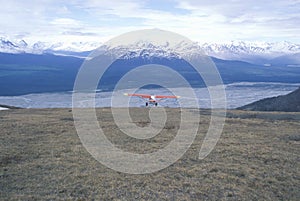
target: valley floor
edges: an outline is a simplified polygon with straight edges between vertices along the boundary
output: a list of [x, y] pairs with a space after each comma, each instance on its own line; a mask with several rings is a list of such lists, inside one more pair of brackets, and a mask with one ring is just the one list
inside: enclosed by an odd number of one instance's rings
[[[125, 200], [141, 200], [145, 199], [158, 200], [300, 200], [300, 194], [300, 145], [300, 113], [277, 113], [249, 112], [230, 110], [228, 114], [222, 135], [213, 151], [203, 160], [198, 160], [198, 154], [210, 120], [210, 112], [206, 110], [201, 111], [201, 117], [198, 134], [193, 144], [180, 160], [167, 168], [151, 174], [141, 175], [133, 175], [117, 172], [106, 167], [91, 157], [80, 141], [75, 129], [71, 109], [13, 109], [0, 111], [0, 200], [93, 200], [110, 200], [114, 199]], [[106, 134], [108, 139], [124, 150], [140, 153], [151, 152], [165, 146], [177, 133], [180, 109], [166, 109], [168, 117], [167, 123], [161, 133], [155, 137], [144, 141], [133, 139], [122, 134], [113, 122], [110, 109], [106, 108], [96, 109], [99, 122]], [[149, 125], [149, 109], [141, 108], [131, 108], [130, 113], [134, 122], [141, 127]], [[124, 112], [121, 107], [118, 112]]]

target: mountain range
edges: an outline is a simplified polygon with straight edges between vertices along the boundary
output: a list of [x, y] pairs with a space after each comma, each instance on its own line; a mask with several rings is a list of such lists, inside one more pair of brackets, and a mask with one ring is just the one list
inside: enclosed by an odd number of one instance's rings
[[[9, 96], [33, 93], [55, 92], [62, 91], [72, 91], [75, 79], [78, 71], [86, 58], [91, 58], [90, 53], [95, 54], [101, 50], [103, 54], [114, 55], [118, 55], [117, 59], [109, 68], [99, 83], [98, 89], [105, 90], [112, 90], [119, 79], [126, 73], [138, 66], [150, 64], [158, 64], [168, 66], [182, 75], [194, 87], [205, 87], [205, 84], [201, 77], [195, 71], [186, 59], [201, 55], [198, 53], [208, 54], [216, 66], [224, 83], [227, 84], [237, 82], [267, 82], [300, 83], [300, 45], [287, 42], [277, 43], [265, 43], [235, 42], [224, 44], [207, 44], [192, 43], [185, 41], [168, 41], [164, 42], [154, 41], [141, 41], [135, 37], [132, 41], [125, 41], [129, 44], [121, 45], [117, 42], [106, 43], [105, 45], [99, 43], [85, 42], [66, 42], [54, 43], [38, 42], [30, 44], [23, 40], [17, 41], [0, 38], [0, 96]], [[92, 51], [99, 47], [96, 51]]]
[[[281, 42], [256, 42], [234, 41], [226, 43], [199, 43], [189, 44], [189, 46], [184, 46], [187, 44], [177, 44], [177, 49], [181, 49], [190, 53], [194, 51], [198, 52], [201, 50], [208, 55], [219, 59], [245, 61], [254, 64], [269, 66], [275, 65], [296, 67], [300, 66], [300, 44], [297, 44], [285, 41]], [[4, 37], [0, 37], [0, 52], [17, 54], [22, 53], [43, 54], [47, 53], [59, 55], [82, 57], [88, 56], [93, 50], [102, 45], [100, 42], [82, 42], [78, 41], [72, 42], [61, 42], [53, 43], [37, 41], [30, 44], [24, 40], [10, 40]], [[166, 51], [163, 53], [158, 51], [153, 44], [141, 41], [139, 44], [134, 44], [136, 50], [136, 47], [140, 48], [137, 52], [147, 49], [145, 53], [149, 55], [149, 51], [161, 54], [161, 56], [168, 57], [170, 56], [170, 52]], [[127, 50], [123, 47], [113, 47], [118, 51]], [[168, 44], [163, 47], [158, 47], [165, 50], [169, 49]], [[132, 54], [136, 54], [133, 50]]]

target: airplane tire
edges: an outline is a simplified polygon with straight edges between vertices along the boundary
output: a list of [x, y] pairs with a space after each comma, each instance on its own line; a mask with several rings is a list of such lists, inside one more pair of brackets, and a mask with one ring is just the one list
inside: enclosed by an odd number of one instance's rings
[[146, 106], [148, 106], [148, 102], [146, 102]]
[[155, 106], [158, 106], [158, 103], [155, 103]]

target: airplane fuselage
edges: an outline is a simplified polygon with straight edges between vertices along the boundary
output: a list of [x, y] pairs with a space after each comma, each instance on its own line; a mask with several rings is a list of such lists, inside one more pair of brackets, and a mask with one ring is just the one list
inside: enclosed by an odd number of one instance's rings
[[146, 102], [146, 106], [148, 106], [150, 104], [157, 106], [158, 104], [156, 99], [154, 95], [151, 95], [149, 98], [148, 102]]

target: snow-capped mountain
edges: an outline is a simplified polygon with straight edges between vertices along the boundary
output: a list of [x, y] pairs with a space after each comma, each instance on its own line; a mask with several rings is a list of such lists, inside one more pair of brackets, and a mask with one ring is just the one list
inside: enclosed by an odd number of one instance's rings
[[[118, 54], [124, 53], [124, 58], [135, 57], [139, 56], [144, 57], [158, 56], [159, 57], [172, 57], [176, 56], [176, 52], [174, 55], [174, 49], [181, 54], [190, 55], [196, 52], [202, 51], [208, 55], [214, 57], [227, 60], [236, 60], [245, 61], [258, 64], [267, 64], [272, 61], [277, 61], [281, 58], [293, 58], [286, 62], [280, 62], [292, 65], [297, 64], [293, 62], [300, 60], [294, 57], [299, 56], [300, 50], [300, 44], [297, 44], [285, 41], [276, 43], [260, 42], [233, 41], [225, 43], [186, 43], [183, 41], [177, 44], [171, 44], [167, 42], [165, 44], [159, 45], [144, 41], [137, 41], [136, 43], [126, 46], [110, 45], [102, 47], [110, 51], [118, 52]], [[0, 52], [11, 53], [31, 53], [38, 54], [49, 53], [71, 55], [78, 55], [79, 52], [92, 51], [102, 44], [98, 42], [82, 42], [78, 41], [72, 42], [59, 42], [55, 43], [43, 42], [40, 41], [30, 44], [23, 40], [9, 40], [3, 37], [0, 40]]]
[[179, 58], [183, 57], [188, 58], [194, 55], [198, 55], [202, 53], [210, 56], [225, 60], [235, 60], [248, 62], [250, 63], [268, 66], [274, 65], [293, 66], [300, 66], [300, 44], [296, 44], [284, 41], [284, 42], [273, 43], [261, 42], [255, 42], [233, 41], [229, 43], [220, 44], [212, 43], [191, 43], [182, 41], [177, 44], [173, 44], [167, 43], [159, 45], [148, 42], [138, 41], [127, 46], [114, 45], [102, 46], [106, 51], [117, 55], [122, 55], [122, 58], [130, 58], [134, 57], [149, 58], [154, 57], [175, 58]]
[[95, 49], [101, 45], [101, 43], [97, 42], [82, 42], [78, 41], [72, 42], [59, 42], [55, 43], [45, 42], [38, 41], [31, 44], [29, 44], [24, 40], [10, 40], [6, 38], [2, 37], [0, 39], [0, 52], [7, 53], [28, 53], [41, 54], [46, 52], [50, 53], [52, 52], [54, 53], [58, 51], [73, 52], [78, 52], [91, 51]]
[[27, 48], [28, 44], [23, 40], [19, 41], [15, 41], [13, 42], [2, 37], [0, 39], [0, 50], [1, 52], [10, 53], [14, 53], [25, 52], [25, 51]]
[[205, 54], [197, 43], [190, 43], [183, 41], [177, 44], [172, 44], [174, 43], [167, 42], [163, 44], [158, 44], [154, 42], [137, 41], [128, 45], [108, 44], [100, 47], [100, 49], [108, 54], [112, 54], [116, 56], [120, 57], [124, 59], [137, 58], [137, 57], [142, 58], [150, 58], [154, 57], [163, 58], [182, 58], [182, 56], [189, 57], [195, 53], [199, 54], [201, 52]]
[[264, 54], [269, 54], [273, 55], [285, 53], [293, 53], [300, 52], [300, 44], [295, 44], [286, 41], [274, 43], [262, 42], [254, 42], [236, 41], [232, 41], [228, 43], [219, 44], [213, 43], [205, 43], [201, 45], [200, 45], [207, 53], [214, 54], [224, 53], [239, 54], [255, 54], [259, 55]]
[[286, 41], [274, 43], [262, 42], [253, 42], [237, 41], [233, 41], [229, 43], [220, 44], [212, 43], [205, 43], [200, 45], [202, 48], [208, 55], [222, 59], [231, 60], [240, 60], [254, 63], [258, 63], [262, 64], [268, 60], [271, 60], [278, 57], [289, 55], [294, 55], [300, 52], [300, 44], [296, 44]]

